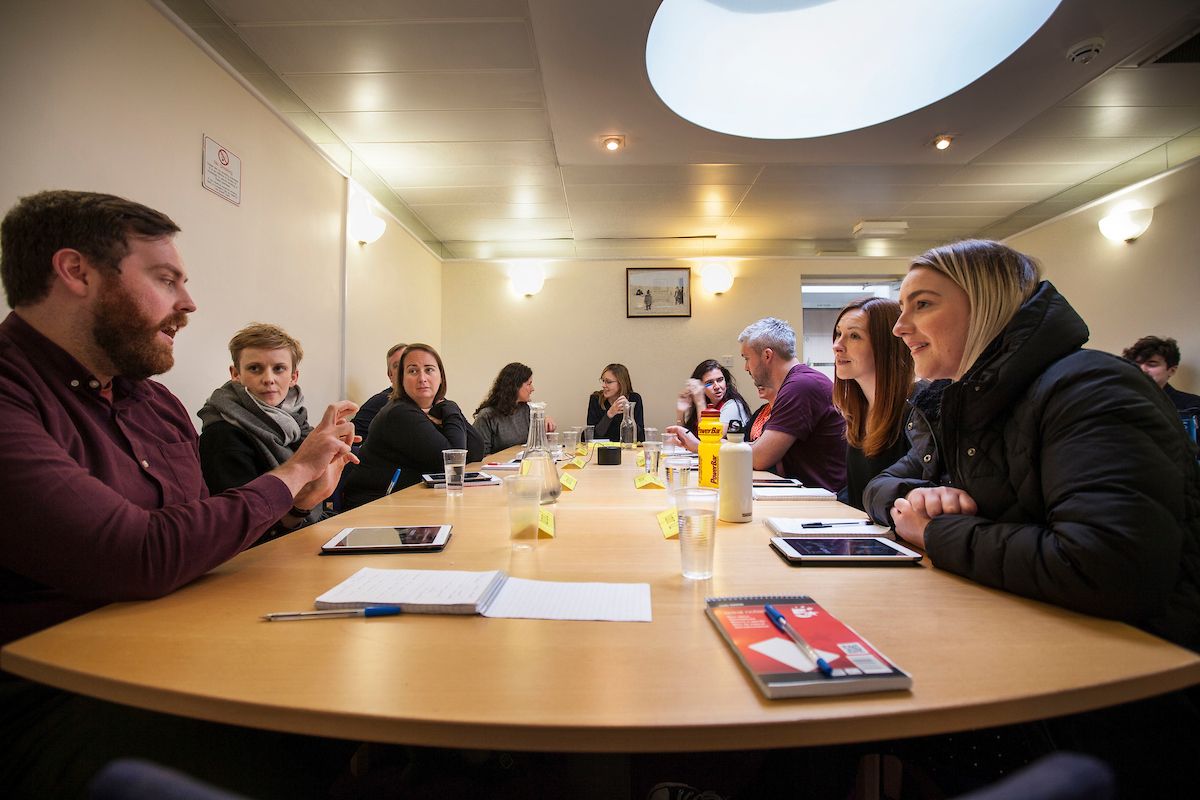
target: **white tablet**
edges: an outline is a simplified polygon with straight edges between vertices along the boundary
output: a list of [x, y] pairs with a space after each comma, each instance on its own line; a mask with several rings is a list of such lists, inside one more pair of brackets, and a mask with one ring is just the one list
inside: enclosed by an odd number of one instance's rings
[[791, 564], [858, 564], [867, 565], [916, 563], [922, 559], [922, 555], [896, 542], [879, 537], [837, 538], [807, 537], [772, 537], [771, 544], [778, 554]]
[[321, 547], [321, 554], [423, 552], [436, 552], [444, 549], [451, 535], [451, 525], [430, 525], [422, 526], [366, 527], [345, 528]]

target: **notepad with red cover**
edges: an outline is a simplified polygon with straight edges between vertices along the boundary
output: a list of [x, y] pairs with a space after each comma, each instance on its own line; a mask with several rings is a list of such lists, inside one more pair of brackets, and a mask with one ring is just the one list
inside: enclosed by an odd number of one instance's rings
[[[912, 679], [869, 643], [807, 596], [753, 596], [740, 597], [706, 598], [706, 613], [763, 693], [769, 698], [833, 695], [911, 689]], [[780, 611], [790, 624], [834, 669], [831, 677], [824, 677], [797, 646], [771, 623], [763, 609], [768, 602]]]

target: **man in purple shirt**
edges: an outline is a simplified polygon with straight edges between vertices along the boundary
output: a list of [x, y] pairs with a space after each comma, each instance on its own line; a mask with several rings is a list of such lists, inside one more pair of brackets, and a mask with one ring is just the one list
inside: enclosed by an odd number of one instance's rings
[[762, 435], [752, 443], [754, 469], [775, 469], [781, 476], [799, 478], [806, 486], [820, 486], [836, 493], [846, 484], [845, 445], [845, 421], [832, 404], [832, 382], [824, 375], [800, 362], [795, 355], [795, 333], [786, 321], [768, 317], [751, 324], [738, 336], [745, 367], [755, 384], [776, 388], [777, 393]]
[[[196, 431], [180, 401], [159, 383], [147, 379], [173, 366], [173, 340], [196, 307], [185, 286], [188, 274], [171, 238], [180, 228], [162, 213], [112, 195], [52, 190], [23, 198], [0, 223], [0, 276], [12, 311], [0, 325], [0, 492], [0, 645], [110, 602], [158, 597], [186, 584], [246, 548], [286, 513], [305, 514], [331, 492], [351, 455], [353, 403], [332, 404], [292, 459], [244, 486], [210, 497], [201, 478]], [[63, 796], [87, 776], [56, 762], [53, 744], [89, 723], [88, 744], [108, 745], [121, 728], [145, 729], [143, 717], [174, 718], [142, 714], [139, 722], [121, 718], [122, 708], [42, 688], [0, 673], [0, 794]], [[147, 739], [164, 738], [152, 723]], [[100, 765], [74, 755], [89, 770]]]
[[[787, 322], [773, 318], [765, 318], [747, 327], [739, 337], [745, 367], [756, 385], [777, 391], [762, 435], [751, 443], [754, 470], [771, 470], [783, 476], [797, 478], [809, 487], [823, 487], [836, 493], [846, 485], [845, 442], [845, 422], [832, 403], [832, 382], [821, 373], [800, 362], [795, 356], [795, 333]], [[695, 453], [699, 441], [683, 426], [668, 426], [666, 430], [677, 435], [684, 446]]]

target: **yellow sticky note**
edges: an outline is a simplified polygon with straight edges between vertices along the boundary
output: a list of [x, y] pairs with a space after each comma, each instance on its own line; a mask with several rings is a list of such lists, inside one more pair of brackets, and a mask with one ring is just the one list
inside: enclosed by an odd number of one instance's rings
[[565, 489], [573, 491], [577, 484], [577, 478], [574, 476], [564, 472], [560, 476], [560, 482]]
[[570, 461], [563, 465], [563, 469], [581, 469], [586, 466], [586, 462], [584, 458], [577, 456]]
[[655, 474], [648, 473], [644, 473], [635, 477], [634, 482], [636, 488], [641, 489], [649, 488], [650, 489], [664, 489], [666, 488], [662, 478]]
[[529, 473], [531, 462], [522, 460], [519, 470], [519, 475], [526, 475]]
[[544, 508], [539, 510], [539, 538], [553, 538], [555, 535], [555, 520], [553, 512]]
[[643, 452], [639, 452], [636, 457], [636, 466], [645, 468], [645, 455]]
[[677, 510], [671, 508], [657, 514], [657, 521], [665, 539], [677, 538], [679, 532]]
[[589, 448], [587, 443], [581, 443], [576, 446], [575, 453], [578, 456], [586, 456], [589, 452]]

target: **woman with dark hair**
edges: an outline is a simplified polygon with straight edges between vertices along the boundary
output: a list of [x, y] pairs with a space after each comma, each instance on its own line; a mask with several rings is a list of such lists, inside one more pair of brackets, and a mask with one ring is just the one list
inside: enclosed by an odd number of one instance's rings
[[678, 397], [676, 423], [684, 427], [693, 435], [697, 435], [699, 414], [708, 406], [720, 410], [722, 423], [727, 433], [729, 429], [729, 423], [736, 420], [741, 424], [743, 433], [747, 431], [751, 418], [751, 414], [748, 405], [737, 390], [736, 383], [729, 370], [714, 359], [706, 359], [696, 367]]
[[1200, 650], [1200, 481], [1193, 449], [1170, 402], [1135, 366], [1111, 354], [1081, 349], [1088, 337], [1088, 327], [1028, 257], [994, 241], [964, 241], [933, 249], [914, 260], [901, 288], [901, 314], [893, 329], [913, 355], [917, 375], [934, 381], [914, 397], [910, 453], [870, 482], [863, 494], [866, 511], [879, 522], [893, 524], [900, 537], [924, 549], [935, 565], [991, 586], [1089, 614], [1122, 620], [1192, 649]]
[[344, 488], [345, 508], [352, 508], [384, 496], [397, 468], [401, 472], [394, 488], [403, 488], [420, 482], [422, 473], [442, 472], [443, 468], [442, 449], [468, 449], [467, 462], [483, 458], [483, 442], [455, 402], [446, 399], [447, 382], [441, 357], [429, 344], [408, 344], [394, 379], [392, 397], [371, 422], [368, 436], [359, 454], [360, 463], [349, 470]]
[[902, 342], [891, 333], [900, 313], [900, 304], [887, 298], [868, 297], [853, 301], [844, 307], [835, 322], [833, 340], [835, 371], [833, 403], [846, 420], [847, 457], [847, 485], [838, 499], [859, 509], [863, 509], [862, 491], [870, 480], [907, 454], [910, 445], [904, 433], [908, 399], [913, 390], [914, 370], [912, 356]]
[[619, 440], [620, 422], [626, 406], [630, 403], [636, 404], [633, 410], [638, 442], [644, 439], [644, 415], [642, 399], [633, 389], [628, 369], [622, 364], [613, 363], [607, 365], [602, 371], [600, 379], [601, 388], [590, 396], [586, 419], [589, 426], [594, 426], [594, 436], [598, 439]]
[[[482, 439], [485, 454], [496, 452], [527, 441], [530, 416], [528, 403], [534, 391], [532, 368], [518, 362], [511, 362], [501, 369], [487, 395], [475, 412], [474, 426]], [[556, 429], [553, 420], [547, 415], [546, 424], [548, 433]]]

